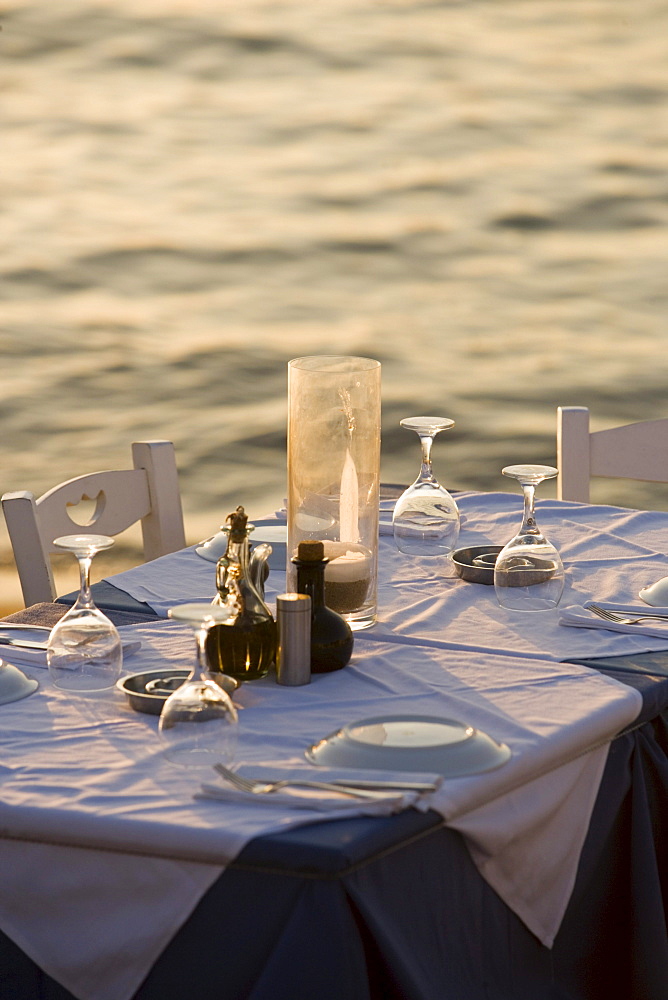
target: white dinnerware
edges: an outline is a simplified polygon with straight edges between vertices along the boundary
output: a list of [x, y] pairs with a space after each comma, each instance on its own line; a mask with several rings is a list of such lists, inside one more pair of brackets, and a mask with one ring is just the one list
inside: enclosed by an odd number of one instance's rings
[[664, 577], [655, 583], [645, 587], [640, 590], [639, 595], [640, 599], [645, 603], [651, 606], [668, 608], [668, 577]]
[[450, 778], [486, 772], [502, 765], [511, 757], [511, 750], [504, 744], [498, 742], [484, 732], [459, 721], [445, 718], [417, 715], [389, 715], [363, 719], [340, 728], [306, 750], [305, 755], [310, 762], [321, 766], [378, 769], [388, 771], [415, 772], [431, 772]]
[[[285, 569], [287, 537], [287, 524], [277, 524], [275, 525], [255, 525], [252, 538], [252, 544], [267, 543], [272, 547], [272, 551], [269, 555], [268, 562], [270, 569], [278, 571]], [[215, 564], [225, 553], [229, 534], [221, 530], [198, 545], [195, 550], [198, 556]]]
[[0, 659], [0, 705], [8, 704], [23, 699], [36, 691], [38, 687], [38, 681], [28, 677], [17, 667]]

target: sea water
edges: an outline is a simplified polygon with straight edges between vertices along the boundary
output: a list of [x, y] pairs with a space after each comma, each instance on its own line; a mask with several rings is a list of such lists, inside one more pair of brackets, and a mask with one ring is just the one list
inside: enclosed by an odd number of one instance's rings
[[[15, 0], [4, 11], [0, 47], [3, 96], [2, 303], [1, 488], [41, 491], [72, 475], [107, 467], [128, 467], [131, 440], [165, 438], [175, 441], [189, 541], [211, 534], [239, 502], [255, 517], [280, 505], [285, 494], [286, 366], [292, 356], [332, 353], [371, 356], [383, 362], [382, 479], [412, 482], [420, 464], [415, 435], [398, 427], [400, 418], [425, 412], [454, 418], [456, 427], [434, 442], [434, 471], [447, 488], [509, 489], [500, 472], [507, 463], [554, 463], [557, 405], [589, 405], [595, 427], [666, 415], [668, 68], [664, 56], [668, 6], [660, 1], [498, 0], [494, 2], [239, 0], [75, 0], [47, 5]], [[666, 506], [666, 488], [603, 483], [596, 495], [615, 503]]]

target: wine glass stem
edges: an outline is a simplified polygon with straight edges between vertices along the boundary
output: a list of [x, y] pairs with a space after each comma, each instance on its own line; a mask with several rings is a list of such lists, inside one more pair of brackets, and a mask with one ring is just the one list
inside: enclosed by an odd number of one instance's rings
[[522, 485], [524, 496], [524, 507], [523, 520], [521, 530], [524, 533], [537, 533], [537, 528], [534, 505], [535, 501], [535, 485], [531, 483], [523, 483]]
[[207, 623], [203, 622], [195, 627], [195, 632], [197, 644], [197, 675], [200, 680], [206, 680], [209, 672], [206, 650], [206, 644], [208, 633], [212, 623]]
[[431, 457], [431, 450], [433, 442], [433, 435], [420, 435], [420, 440], [422, 452], [422, 461], [420, 475], [420, 480], [429, 480], [433, 479], [433, 475]]
[[92, 556], [86, 555], [79, 555], [78, 558], [80, 578], [80, 591], [77, 603], [80, 606], [92, 607], [93, 603], [90, 585], [90, 573], [92, 561]]

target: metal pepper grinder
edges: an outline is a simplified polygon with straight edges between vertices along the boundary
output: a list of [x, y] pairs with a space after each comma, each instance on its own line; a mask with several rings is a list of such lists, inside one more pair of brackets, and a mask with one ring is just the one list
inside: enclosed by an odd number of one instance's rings
[[311, 597], [305, 594], [293, 593], [285, 593], [277, 597], [276, 606], [278, 630], [277, 680], [280, 685], [297, 686], [311, 682]]

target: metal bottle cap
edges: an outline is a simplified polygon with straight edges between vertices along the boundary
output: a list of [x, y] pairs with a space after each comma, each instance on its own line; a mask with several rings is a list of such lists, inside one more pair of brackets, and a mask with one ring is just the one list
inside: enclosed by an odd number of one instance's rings
[[[277, 596], [276, 602], [277, 612], [304, 614], [311, 611], [310, 604], [311, 600], [310, 596], [297, 593], [285, 593]], [[308, 608], [306, 607], [305, 600], [308, 601]]]

